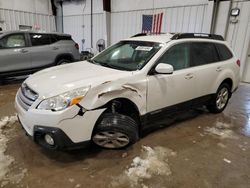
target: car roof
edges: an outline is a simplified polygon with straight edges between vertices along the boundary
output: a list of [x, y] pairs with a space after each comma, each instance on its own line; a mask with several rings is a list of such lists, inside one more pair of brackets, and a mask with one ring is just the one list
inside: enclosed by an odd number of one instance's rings
[[182, 40], [186, 40], [184, 39], [198, 41], [203, 41], [218, 42], [223, 43], [225, 42], [223, 37], [220, 35], [204, 33], [170, 33], [158, 34], [154, 34], [140, 33], [133, 36], [128, 39], [125, 40], [128, 41], [146, 41], [151, 42], [166, 43], [172, 40], [177, 40], [175, 41]]
[[21, 30], [12, 30], [10, 31], [1, 31], [0, 34], [5, 34], [3, 35], [8, 34], [23, 33], [33, 33], [48, 34], [53, 34], [67, 36], [72, 36], [70, 34], [66, 34], [57, 32], [44, 32], [31, 30], [27, 31]]
[[143, 36], [137, 35], [131, 37], [131, 38], [125, 39], [123, 40], [130, 41], [144, 41], [151, 42], [164, 43], [169, 42], [174, 35], [170, 33], [165, 33], [167, 34], [151, 34]]

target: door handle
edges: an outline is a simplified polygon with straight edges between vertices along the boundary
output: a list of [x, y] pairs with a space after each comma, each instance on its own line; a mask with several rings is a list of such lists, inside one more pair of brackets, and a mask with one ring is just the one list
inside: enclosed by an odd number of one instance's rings
[[53, 47], [53, 50], [58, 50], [60, 48], [58, 47]]
[[195, 76], [191, 73], [190, 73], [186, 75], [185, 74], [185, 79], [189, 80], [193, 78]]
[[21, 49], [20, 52], [23, 53], [27, 53], [29, 51], [25, 49]]
[[217, 67], [216, 70], [217, 72], [221, 72], [223, 70], [222, 67]]

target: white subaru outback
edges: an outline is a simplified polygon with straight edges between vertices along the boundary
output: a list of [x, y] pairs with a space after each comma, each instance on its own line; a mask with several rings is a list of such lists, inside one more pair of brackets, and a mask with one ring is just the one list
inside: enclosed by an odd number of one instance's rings
[[181, 111], [203, 105], [212, 113], [218, 113], [224, 110], [232, 93], [236, 90], [240, 80], [239, 72], [240, 68], [240, 61], [236, 59], [235, 55], [221, 36], [209, 34], [182, 33], [182, 34], [146, 35], [141, 34], [119, 42], [107, 49], [88, 61], [74, 63], [46, 69], [36, 73], [26, 79], [17, 93], [15, 104], [20, 122], [25, 130], [36, 142], [44, 147], [52, 149], [63, 149], [83, 146], [90, 141], [104, 148], [122, 148], [134, 143], [138, 140], [140, 133], [144, 130], [159, 123], [165, 117], [171, 116], [174, 112]]

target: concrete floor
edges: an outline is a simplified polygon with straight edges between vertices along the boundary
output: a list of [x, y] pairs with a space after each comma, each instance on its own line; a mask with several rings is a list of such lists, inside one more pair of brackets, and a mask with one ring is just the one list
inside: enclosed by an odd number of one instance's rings
[[[7, 147], [6, 155], [13, 157], [15, 160], [9, 167], [9, 171], [7, 177], [7, 181], [0, 181], [4, 187], [33, 187], [38, 188], [51, 187], [55, 188], [60, 187], [145, 187], [199, 187], [203, 188], [210, 187], [225, 187], [229, 188], [244, 187], [250, 187], [250, 85], [242, 84], [231, 99], [227, 108], [223, 113], [214, 115], [202, 110], [187, 113], [182, 115], [185, 120], [180, 121], [164, 128], [159, 129], [147, 135], [134, 145], [124, 150], [102, 150], [96, 147], [70, 152], [55, 152], [47, 151], [35, 144], [24, 133], [17, 122], [5, 130], [9, 140]], [[15, 94], [20, 84], [12, 84], [0, 86], [0, 117], [13, 115], [15, 112], [13, 104]], [[16, 176], [20, 178], [16, 181], [8, 181], [8, 177]], [[153, 153], [149, 154], [147, 148], [142, 149], [142, 146], [148, 146], [152, 148]], [[140, 161], [134, 159], [134, 166], [132, 165], [133, 159], [138, 156]], [[143, 171], [132, 171], [139, 169]], [[163, 151], [164, 155], [160, 151]]]

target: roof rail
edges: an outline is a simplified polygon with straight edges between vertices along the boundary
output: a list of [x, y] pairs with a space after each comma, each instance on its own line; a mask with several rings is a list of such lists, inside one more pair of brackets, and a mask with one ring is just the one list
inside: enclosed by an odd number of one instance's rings
[[174, 36], [170, 39], [174, 40], [188, 38], [204, 38], [208, 39], [219, 40], [224, 41], [224, 38], [220, 35], [213, 34], [203, 33], [176, 33], [178, 34], [174, 34]]
[[154, 35], [167, 34], [165, 33], [140, 33], [136, 34], [130, 37], [130, 38], [143, 36]]

